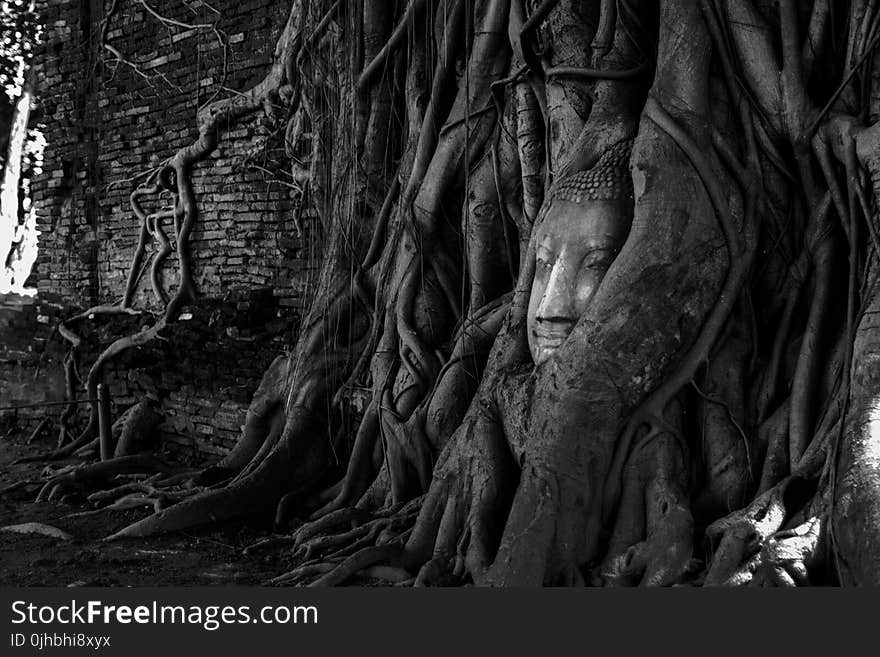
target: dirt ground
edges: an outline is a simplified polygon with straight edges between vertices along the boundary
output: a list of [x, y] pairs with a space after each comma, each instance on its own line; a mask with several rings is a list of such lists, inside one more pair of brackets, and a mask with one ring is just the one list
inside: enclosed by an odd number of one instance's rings
[[[74, 517], [70, 515], [94, 510], [85, 500], [66, 499], [62, 502], [34, 502], [41, 484], [35, 484], [0, 494], [0, 527], [30, 522], [43, 523], [62, 530], [73, 537], [68, 540], [33, 534], [20, 534], [0, 530], [0, 585], [23, 586], [150, 586], [173, 585], [257, 585], [285, 571], [283, 554], [273, 552], [244, 557], [242, 549], [270, 533], [269, 529], [239, 525], [198, 532], [178, 533], [162, 537], [102, 543], [101, 539], [147, 514], [148, 510], [110, 510]], [[0, 491], [21, 480], [39, 480], [47, 464], [56, 469], [78, 460], [14, 464], [15, 459], [48, 451], [49, 445], [45, 440], [26, 446], [24, 435], [9, 435], [5, 437], [0, 432]]]

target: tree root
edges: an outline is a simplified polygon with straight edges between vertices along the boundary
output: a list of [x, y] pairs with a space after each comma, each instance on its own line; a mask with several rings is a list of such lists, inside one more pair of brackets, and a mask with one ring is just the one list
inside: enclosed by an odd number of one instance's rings
[[[408, 503], [394, 506], [372, 513], [362, 509], [352, 507], [334, 511], [316, 520], [303, 525], [290, 535], [269, 537], [246, 548], [245, 553], [271, 547], [290, 546], [293, 550], [291, 559], [301, 564], [295, 570], [316, 562], [338, 561], [370, 546], [387, 544], [404, 540], [415, 521], [422, 499], [416, 498]], [[297, 579], [306, 576], [297, 574]]]
[[454, 572], [454, 560], [447, 556], [435, 557], [426, 562], [419, 570], [417, 575], [413, 582], [413, 587], [418, 588], [437, 586], [441, 586], [447, 583], [455, 581], [452, 576]]
[[331, 512], [316, 520], [305, 524], [296, 531], [292, 536], [295, 548], [299, 547], [305, 542], [321, 533], [337, 527], [341, 525], [359, 525], [369, 517], [369, 513], [360, 509], [350, 507]]
[[275, 577], [264, 583], [268, 585], [280, 585], [284, 584], [289, 585], [308, 579], [323, 575], [332, 571], [340, 564], [327, 562], [320, 563], [305, 564]]
[[335, 568], [320, 577], [308, 586], [315, 588], [336, 586], [343, 583], [366, 568], [384, 562], [394, 562], [401, 554], [403, 547], [400, 543], [367, 547], [347, 558]]
[[183, 471], [168, 476], [163, 472], [149, 476], [142, 480], [123, 484], [111, 489], [97, 491], [87, 497], [87, 501], [95, 505], [109, 505], [105, 508], [120, 508], [115, 505], [127, 498], [131, 502], [137, 495], [143, 499], [145, 504], [151, 504], [156, 512], [172, 504], [197, 494], [204, 489], [190, 486], [175, 490], [174, 486], [191, 484], [192, 471]]
[[[605, 485], [603, 517], [610, 518], [619, 496], [622, 469], [638, 430], [646, 424], [656, 430], [655, 418], [661, 418], [668, 403], [687, 383], [693, 380], [698, 368], [705, 360], [720, 334], [746, 281], [755, 247], [754, 204], [750, 204], [750, 210], [745, 213], [742, 235], [738, 230], [720, 184], [713, 172], [713, 168], [696, 143], [653, 98], [648, 98], [644, 112], [683, 150], [698, 174], [710, 199], [728, 248], [730, 263], [722, 289], [696, 340], [672, 374], [644, 400], [628, 421], [615, 449], [614, 459]], [[751, 189], [742, 189], [743, 197], [748, 197]]]
[[347, 556], [365, 547], [372, 545], [383, 545], [400, 541], [404, 535], [408, 533], [415, 521], [420, 500], [416, 500], [414, 504], [407, 505], [393, 515], [377, 516], [343, 533], [318, 537], [300, 545], [298, 553], [307, 561], [324, 553], [327, 559], [334, 559]]
[[163, 472], [171, 472], [170, 466], [154, 456], [145, 454], [138, 454], [116, 458], [93, 464], [78, 467], [69, 472], [54, 476], [45, 484], [36, 498], [36, 502], [50, 501], [69, 491], [82, 489], [105, 481], [117, 475], [126, 473]]
[[406, 545], [403, 557], [403, 566], [415, 573], [431, 559], [441, 559], [461, 579], [469, 577], [475, 581], [483, 577], [493, 561], [502, 529], [501, 523], [509, 508], [515, 468], [499, 424], [492, 411], [478, 401], [480, 411], [468, 415], [445, 449], [437, 466], [431, 488], [420, 508], [418, 518]]
[[626, 585], [667, 586], [680, 583], [690, 571], [693, 544], [694, 522], [691, 513], [687, 482], [687, 455], [682, 451], [679, 439], [672, 435], [660, 435], [633, 456], [633, 462], [628, 463], [623, 502], [609, 549], [609, 554], [596, 582], [614, 586]]
[[94, 516], [111, 510], [122, 510], [149, 507], [156, 513], [170, 505], [197, 494], [198, 490], [187, 490], [172, 492], [159, 490], [146, 487], [144, 491], [127, 494], [120, 497], [110, 504], [96, 509], [70, 514], [64, 518], [70, 518]]
[[[710, 546], [711, 562], [705, 578], [705, 586], [733, 586], [746, 584], [752, 581], [759, 562], [757, 558], [768, 543], [800, 509], [811, 500], [816, 491], [816, 481], [796, 475], [787, 478], [758, 497], [746, 507], [710, 525], [705, 532]], [[782, 534], [780, 540], [789, 535]]]
[[281, 385], [290, 375], [290, 359], [288, 355], [277, 356], [264, 373], [247, 412], [243, 434], [236, 444], [219, 463], [207, 468], [196, 476], [195, 483], [201, 485], [212, 485], [240, 474], [255, 458], [283, 415], [281, 401], [283, 393], [280, 389]]
[[87, 497], [87, 501], [93, 504], [98, 505], [110, 502], [118, 498], [135, 492], [146, 493], [154, 492], [155, 488], [151, 484], [161, 476], [161, 472], [145, 478], [143, 481], [126, 483], [110, 489], [97, 491], [91, 494]]
[[[241, 438], [229, 455], [189, 485], [173, 476], [123, 480], [116, 461], [51, 472], [37, 499], [52, 499], [97, 483], [110, 489], [88, 495], [99, 510], [153, 505], [156, 513], [109, 538], [136, 537], [275, 510], [279, 526], [290, 516], [312, 520], [247, 547], [246, 554], [283, 545], [293, 568], [271, 584], [337, 585], [362, 574], [399, 585], [542, 584], [678, 585], [694, 580], [694, 530], [756, 495], [751, 504], [709, 525], [707, 585], [753, 584], [787, 586], [810, 583], [832, 510], [814, 513], [827, 472], [834, 501], [836, 433], [852, 441], [847, 408], [858, 274], [880, 246], [855, 154], [868, 149], [876, 164], [877, 126], [863, 130], [835, 118], [809, 151], [811, 133], [839, 95], [874, 98], [845, 88], [855, 69], [814, 120], [805, 80], [819, 90], [833, 70], [809, 77], [814, 55], [797, 42], [795, 1], [777, 2], [780, 35], [762, 5], [704, 0], [705, 16], [688, 0], [664, 0], [655, 19], [624, 2], [466, 0], [313, 4], [293, 2], [268, 75], [252, 90], [199, 109], [198, 140], [177, 152], [131, 198], [142, 227], [120, 313], [130, 305], [144, 272], [148, 237], [159, 245], [149, 278], [164, 312], [154, 325], [109, 346], [92, 366], [86, 385], [90, 398], [109, 358], [160, 335], [195, 294], [189, 239], [199, 217], [192, 169], [215, 149], [222, 130], [263, 107], [275, 122], [286, 109], [285, 154], [295, 158], [297, 131], [311, 132], [314, 163], [294, 165], [301, 180], [310, 179], [309, 202], [329, 235], [318, 287], [296, 350], [270, 365], [253, 400]], [[516, 314], [531, 292], [536, 247], [531, 232], [552, 179], [588, 162], [604, 143], [638, 131], [640, 141], [632, 159], [635, 216], [629, 241], [557, 358], [534, 369], [524, 345], [526, 311]], [[828, 213], [833, 206], [851, 245], [844, 357], [825, 358], [836, 271]], [[137, 201], [142, 195], [172, 192], [179, 279], [173, 298], [164, 291], [160, 268], [172, 249], [161, 225], [168, 211], [147, 212]], [[304, 31], [322, 32], [337, 12], [356, 30], [353, 52], [331, 54], [337, 76], [309, 48], [326, 48]], [[862, 63], [879, 42], [874, 1], [846, 64], [862, 68], [864, 92], [872, 85]], [[352, 446], [338, 416], [352, 387], [372, 392]], [[682, 405], [695, 402], [690, 386], [703, 398], [704, 459], [693, 458]], [[816, 0], [810, 24], [810, 48], [816, 47], [830, 12], [827, 1]], [[73, 400], [76, 337], [63, 322], [59, 330], [73, 347], [66, 364], [69, 399]], [[750, 271], [759, 239], [773, 241], [766, 273]], [[95, 443], [95, 404], [86, 430], [57, 456]], [[511, 312], [507, 297], [487, 310], [484, 301], [507, 290], [507, 277], [519, 278]], [[638, 72], [649, 68], [656, 52], [657, 73], [648, 103]], [[771, 180], [796, 189], [770, 189], [760, 177], [768, 163], [781, 169]], [[756, 317], [752, 295], [772, 297], [768, 317]], [[782, 228], [779, 207], [795, 198], [790, 232]], [[815, 274], [811, 301], [801, 301], [810, 264]], [[325, 140], [344, 134], [341, 163]], [[846, 168], [847, 189], [838, 184], [832, 155]], [[858, 211], [867, 222], [871, 243], [859, 240]], [[318, 117], [353, 105], [354, 118]], [[722, 67], [712, 66], [706, 53], [712, 38]], [[741, 392], [757, 381], [760, 389], [752, 405]], [[787, 172], [791, 145], [801, 180]], [[165, 25], [184, 27], [140, 2]], [[865, 495], [865, 479], [856, 479], [853, 494]], [[604, 78], [595, 84], [550, 79]], [[730, 319], [741, 298], [745, 317]], [[726, 164], [740, 191], [721, 175]]]
[[89, 423], [77, 438], [68, 443], [67, 438], [70, 422], [76, 410], [74, 377], [78, 379], [76, 371], [78, 350], [82, 343], [82, 338], [72, 330], [73, 325], [84, 320], [91, 320], [98, 316], [117, 316], [121, 315], [140, 316], [143, 312], [125, 306], [97, 305], [63, 321], [58, 326], [58, 331], [62, 338], [69, 343], [70, 347], [64, 361], [66, 398], [71, 402], [65, 409], [60, 418], [60, 430], [57, 448], [54, 452], [21, 459], [17, 462], [30, 462], [65, 458], [91, 442], [97, 435], [97, 381], [87, 389], [90, 405]]
[[9, 494], [18, 490], [32, 486], [43, 486], [44, 482], [40, 480], [26, 479], [15, 482], [1, 489], [0, 490], [0, 496]]
[[[276, 45], [273, 64], [265, 78], [246, 93], [207, 104], [198, 111], [199, 137], [195, 142], [181, 149], [131, 194], [131, 206], [140, 221], [140, 233], [121, 306], [97, 307], [62, 323], [58, 330], [75, 351], [82, 340], [68, 328], [69, 323], [96, 314], [139, 314], [130, 308], [142, 270], [141, 266], [148, 237], [154, 236], [161, 248], [151, 271], [151, 280], [156, 296], [164, 305], [164, 314], [150, 327], [144, 327], [137, 333], [118, 339], [102, 352], [90, 369], [86, 385], [91, 404], [88, 424], [77, 439], [45, 457], [49, 460], [68, 456], [94, 439], [98, 428], [97, 386], [106, 363], [129, 348], [142, 345], [158, 337], [166, 326], [174, 322], [183, 303], [195, 297], [189, 239], [195, 223], [198, 208], [190, 177], [193, 167], [208, 156], [216, 147], [221, 131], [236, 120], [260, 108], [287, 83], [293, 84], [293, 80], [285, 79], [301, 45], [302, 11], [301, 3], [293, 1], [285, 27]], [[177, 245], [179, 279], [177, 289], [173, 297], [166, 302], [166, 294], [159, 279], [159, 268], [172, 249], [161, 225], [162, 219], [173, 215]], [[141, 205], [140, 196], [157, 193], [168, 190], [175, 196], [174, 212], [162, 211], [148, 215]], [[193, 27], [211, 27], [221, 43], [225, 43], [221, 34], [213, 25], [206, 24]], [[163, 24], [186, 25], [154, 14]], [[67, 413], [61, 428], [66, 431]], [[111, 48], [105, 41], [104, 48]], [[106, 30], [106, 21], [101, 30]]]
[[296, 541], [296, 537], [292, 535], [274, 535], [260, 540], [244, 548], [242, 552], [244, 556], [252, 555], [258, 551], [290, 546], [294, 545]]
[[780, 531], [773, 535], [765, 542], [757, 559], [752, 585], [784, 587], [808, 586], [812, 583], [808, 572], [825, 561], [825, 543], [826, 519], [823, 515], [812, 517], [794, 528]]
[[322, 429], [323, 421], [298, 404], [291, 409], [284, 432], [275, 449], [254, 468], [222, 488], [210, 490], [124, 528], [105, 540], [114, 540], [163, 533], [239, 517], [256, 512], [265, 512], [273, 508], [284, 494], [296, 490], [310, 490], [320, 478], [328, 456], [329, 446], [325, 441], [307, 441], [293, 442], [289, 436], [314, 436], [317, 430]]

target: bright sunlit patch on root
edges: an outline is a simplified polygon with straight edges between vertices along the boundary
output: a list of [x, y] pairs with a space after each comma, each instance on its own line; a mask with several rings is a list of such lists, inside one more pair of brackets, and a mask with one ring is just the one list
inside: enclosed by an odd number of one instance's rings
[[870, 410], [868, 417], [868, 429], [867, 433], [868, 437], [863, 447], [864, 451], [862, 457], [867, 464], [876, 467], [880, 467], [880, 396], [873, 398], [869, 406]]

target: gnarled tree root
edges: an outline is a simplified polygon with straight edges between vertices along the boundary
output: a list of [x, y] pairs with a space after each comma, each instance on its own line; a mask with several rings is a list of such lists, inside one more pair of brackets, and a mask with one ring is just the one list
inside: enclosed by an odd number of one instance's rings
[[[112, 540], [158, 534], [246, 516], [251, 513], [270, 512], [284, 494], [295, 489], [308, 490], [315, 485], [328, 459], [329, 446], [326, 441], [304, 441], [298, 444], [283, 436], [274, 450], [253, 469], [222, 488], [211, 490], [128, 526], [104, 540]], [[285, 431], [287, 436], [311, 436], [323, 426], [323, 421], [301, 406], [294, 406]]]
[[150, 454], [138, 454], [120, 457], [76, 468], [69, 472], [52, 477], [42, 488], [36, 499], [37, 502], [52, 500], [61, 495], [72, 490], [79, 490], [108, 480], [116, 475], [128, 473], [163, 472], [171, 472], [171, 466]]
[[758, 557], [752, 584], [757, 585], [784, 587], [807, 586], [811, 584], [810, 571], [824, 562], [825, 556], [826, 517], [821, 515], [811, 517], [796, 527], [778, 532], [770, 537], [764, 544]]
[[[788, 538], [788, 534], [779, 535], [776, 547], [768, 547], [769, 543], [793, 516], [814, 498], [817, 488], [817, 480], [794, 475], [787, 478], [755, 499], [750, 505], [710, 525], [706, 531], [706, 538], [710, 545], [711, 561], [704, 583], [708, 586], [734, 586], [747, 584], [751, 582], [761, 561], [762, 550], [767, 547], [769, 556], [779, 549], [778, 541]], [[771, 569], [776, 566], [768, 565]]]

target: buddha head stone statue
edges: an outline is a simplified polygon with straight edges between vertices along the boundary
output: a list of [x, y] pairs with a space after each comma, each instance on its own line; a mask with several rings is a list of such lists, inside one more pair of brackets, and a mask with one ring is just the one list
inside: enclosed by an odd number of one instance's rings
[[551, 187], [536, 228], [536, 266], [527, 315], [528, 344], [535, 364], [542, 364], [564, 342], [595, 294], [605, 274], [626, 240], [633, 216], [633, 190], [629, 167], [632, 140], [625, 140], [608, 147], [591, 169], [564, 175]]

